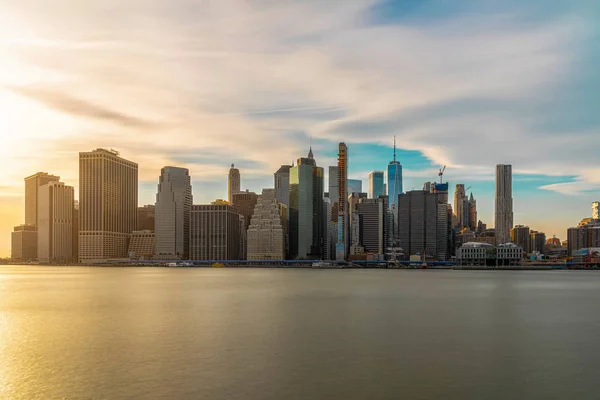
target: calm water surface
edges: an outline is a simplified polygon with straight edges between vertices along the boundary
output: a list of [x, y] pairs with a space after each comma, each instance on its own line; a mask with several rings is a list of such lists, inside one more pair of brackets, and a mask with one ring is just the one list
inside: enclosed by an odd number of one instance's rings
[[530, 272], [351, 270], [272, 270], [113, 268], [64, 268], [0, 266], [0, 398], [5, 399], [478, 399], [600, 399], [600, 274], [592, 272]]

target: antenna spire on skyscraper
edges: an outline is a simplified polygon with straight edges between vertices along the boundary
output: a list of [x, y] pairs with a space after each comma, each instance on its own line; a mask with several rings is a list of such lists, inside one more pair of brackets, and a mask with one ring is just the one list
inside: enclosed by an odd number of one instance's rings
[[395, 163], [396, 159], [396, 136], [394, 136], [394, 147], [393, 160]]

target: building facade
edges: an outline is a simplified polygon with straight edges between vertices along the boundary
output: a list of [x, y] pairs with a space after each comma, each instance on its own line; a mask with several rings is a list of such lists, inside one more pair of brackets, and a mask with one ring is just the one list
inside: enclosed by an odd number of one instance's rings
[[368, 195], [370, 199], [377, 199], [381, 196], [385, 195], [384, 175], [384, 171], [373, 171], [369, 173], [369, 188]]
[[233, 204], [233, 194], [240, 192], [241, 188], [241, 177], [239, 169], [235, 168], [234, 164], [231, 164], [231, 167], [229, 171], [228, 178], [228, 200], [229, 204]]
[[11, 235], [11, 259], [14, 261], [24, 262], [35, 261], [37, 260], [37, 231], [35, 225], [20, 225], [15, 227]]
[[277, 202], [275, 189], [263, 189], [262, 193], [258, 198], [247, 234], [248, 260], [284, 260], [286, 256], [286, 235], [287, 207], [283, 204]]
[[600, 202], [597, 201], [592, 203], [592, 218], [596, 220], [600, 220]]
[[348, 149], [344, 142], [338, 144], [338, 164], [337, 168], [338, 178], [337, 231], [338, 229], [336, 245], [336, 260], [341, 261], [347, 259], [349, 244], [349, 216], [347, 200], [348, 192], [348, 168], [349, 158]]
[[529, 239], [531, 252], [533, 252], [544, 253], [544, 249], [546, 241], [546, 237], [545, 233], [536, 231], [530, 231], [530, 237]]
[[192, 205], [190, 224], [190, 260], [240, 260], [241, 225], [240, 221], [243, 217], [231, 206], [227, 204], [213, 204], [209, 205]]
[[353, 179], [348, 179], [347, 181], [348, 187], [347, 185], [348, 195], [349, 195], [353, 193], [362, 193], [362, 182], [361, 180]]
[[190, 213], [193, 202], [191, 180], [188, 169], [170, 166], [165, 166], [161, 171], [156, 198], [155, 213], [155, 242], [154, 249], [156, 257], [165, 260], [187, 259], [189, 255], [189, 245]]
[[[148, 230], [141, 230], [132, 232], [129, 244], [128, 253], [129, 258], [133, 259], [142, 260], [148, 260], [154, 258], [155, 248], [155, 232]], [[161, 259], [160, 255], [158, 258]]]
[[398, 204], [398, 196], [403, 193], [402, 166], [396, 158], [396, 142], [394, 136], [394, 145], [393, 160], [389, 163], [387, 171], [387, 186], [389, 201], [389, 205], [390, 209], [397, 208]]
[[274, 175], [274, 184], [276, 200], [287, 207], [289, 207], [289, 173], [292, 166], [290, 165], [282, 165], [279, 169]]
[[138, 207], [138, 225], [137, 230], [141, 231], [148, 230], [154, 232], [155, 230], [155, 203], [150, 205], [146, 205]]
[[123, 258], [127, 257], [129, 235], [137, 228], [138, 176], [138, 165], [120, 157], [117, 151], [103, 149], [97, 149], [91, 152], [83, 152], [79, 154], [79, 203], [80, 207], [79, 254], [80, 262], [102, 261], [110, 259]]
[[38, 217], [37, 236], [38, 260], [43, 263], [62, 262], [73, 262], [73, 237], [72, 233], [73, 227], [74, 193], [74, 188], [61, 182], [52, 181], [38, 188], [38, 194], [37, 209]]
[[464, 184], [456, 184], [454, 196], [454, 210], [456, 214], [457, 220], [457, 227], [461, 228], [465, 226], [465, 202], [467, 202], [467, 196], [466, 198], [465, 188]]
[[512, 186], [512, 166], [500, 164], [496, 168], [496, 180], [495, 203], [495, 223], [496, 239], [498, 244], [507, 243], [510, 239], [510, 231], [513, 227], [513, 209]]
[[357, 206], [357, 214], [359, 218], [360, 230], [360, 244], [366, 253], [383, 255], [387, 246], [386, 241], [386, 220], [387, 210], [386, 197], [381, 196], [375, 199], [361, 199]]
[[39, 172], [26, 178], [25, 179], [25, 225], [33, 226], [37, 226], [37, 216], [38, 208], [37, 204], [38, 200], [38, 188], [51, 182], [59, 182], [60, 177], [43, 172]]
[[476, 231], [478, 225], [477, 204], [472, 192], [471, 191], [470, 197], [468, 201], [469, 217], [469, 222], [468, 226], [472, 231]]
[[324, 175], [323, 168], [318, 168], [310, 150], [309, 157], [298, 159], [297, 165], [290, 169], [290, 177], [289, 238], [290, 258], [311, 259], [321, 258], [323, 253], [322, 249], [324, 230], [323, 211]]
[[510, 232], [510, 241], [515, 244], [519, 246], [527, 253], [531, 253], [530, 229], [528, 226], [516, 225]]

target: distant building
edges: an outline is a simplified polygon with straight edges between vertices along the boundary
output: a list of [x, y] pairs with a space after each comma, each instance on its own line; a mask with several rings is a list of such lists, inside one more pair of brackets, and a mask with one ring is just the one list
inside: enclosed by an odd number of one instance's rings
[[112, 150], [98, 149], [91, 152], [83, 152], [79, 154], [79, 195], [80, 209], [79, 256], [80, 262], [103, 261], [110, 259], [123, 258], [127, 257], [129, 235], [137, 228], [138, 189], [138, 165], [120, 157], [118, 152]]
[[[132, 232], [129, 245], [128, 254], [131, 259], [146, 260], [152, 259], [155, 252], [155, 233], [150, 230], [143, 230], [141, 231], [136, 231]], [[156, 258], [163, 260], [159, 254]]]
[[247, 234], [248, 248], [247, 260], [284, 260], [286, 256], [286, 239], [287, 207], [283, 204], [276, 201], [275, 189], [263, 189], [262, 193], [258, 198]]
[[600, 202], [597, 201], [592, 203], [592, 219], [599, 220], [600, 220]]
[[243, 218], [232, 206], [225, 204], [209, 205], [192, 205], [190, 224], [190, 259], [195, 260], [240, 260], [240, 238], [241, 232], [240, 219]]
[[366, 253], [379, 254], [383, 255], [387, 246], [386, 243], [386, 230], [387, 196], [374, 199], [361, 199], [357, 206], [357, 214], [359, 218], [360, 230], [360, 243]]
[[376, 199], [380, 196], [385, 195], [384, 172], [382, 171], [373, 171], [369, 173], [369, 189], [368, 196], [372, 199]]
[[157, 258], [165, 260], [187, 259], [189, 255], [190, 221], [190, 213], [193, 202], [191, 180], [189, 169], [170, 166], [165, 166], [161, 171], [156, 198], [155, 215], [155, 243], [154, 247]]
[[546, 237], [545, 233], [536, 231], [531, 231], [530, 234], [530, 246], [531, 252], [535, 252], [544, 253], [544, 249], [546, 241]]
[[337, 218], [337, 227], [338, 231], [336, 247], [336, 260], [342, 261], [347, 258], [349, 245], [349, 215], [347, 202], [348, 190], [348, 166], [349, 160], [348, 149], [344, 142], [338, 144], [338, 166], [337, 170], [338, 178], [338, 205], [337, 209], [338, 213]]
[[138, 226], [137, 230], [142, 231], [144, 230], [155, 231], [155, 205], [153, 204], [151, 205], [145, 205], [138, 208]]
[[561, 246], [561, 240], [555, 236], [551, 237], [553, 238], [548, 238], [546, 242], [546, 245], [553, 248], [560, 248]]
[[467, 203], [467, 199], [465, 191], [465, 184], [457, 184], [455, 188], [454, 199], [454, 211], [457, 217], [457, 227], [461, 228], [465, 226], [468, 226], [467, 222], [468, 218], [468, 205], [464, 204]]
[[467, 203], [468, 204], [469, 216], [469, 222], [468, 226], [471, 230], [475, 232], [477, 229], [477, 204], [472, 192], [471, 191], [470, 197]]
[[231, 204], [237, 211], [240, 214], [244, 217], [245, 223], [245, 230], [247, 230], [251, 223], [252, 216], [259, 197], [256, 193], [245, 190], [247, 191], [235, 193], [233, 196], [233, 203]]
[[323, 168], [317, 166], [310, 150], [308, 157], [298, 159], [297, 165], [290, 169], [289, 245], [291, 258], [297, 258], [304, 259], [309, 258], [316, 259], [322, 257], [323, 249], [322, 250], [324, 230], [323, 212], [324, 208], [323, 203]]
[[[332, 202], [332, 208], [335, 203], [339, 203], [339, 191], [338, 184], [339, 186], [338, 177], [338, 166], [329, 166], [328, 171], [328, 176], [329, 184], [328, 182], [329, 197]], [[337, 215], [335, 215], [335, 219], [337, 222]]]
[[287, 207], [289, 207], [289, 173], [292, 166], [290, 165], [282, 165], [279, 169], [274, 175], [274, 184], [276, 200]]
[[352, 179], [348, 179], [347, 181], [348, 195], [352, 194], [353, 193], [362, 193], [362, 181], [360, 180]]
[[510, 231], [510, 241], [515, 244], [523, 248], [526, 253], [531, 253], [532, 249], [531, 247], [530, 230], [529, 226], [517, 225]]
[[578, 227], [569, 228], [567, 232], [567, 250], [568, 256], [573, 256], [577, 250], [584, 248], [589, 248], [600, 247], [600, 221], [589, 219], [581, 221]]
[[228, 180], [228, 200], [229, 204], [233, 204], [233, 195], [241, 190], [241, 177], [239, 169], [235, 168], [233, 163], [229, 171]]
[[457, 251], [457, 264], [460, 266], [486, 266], [490, 267], [497, 266], [512, 266], [521, 265], [523, 258], [523, 248], [512, 243], [508, 243], [495, 246], [485, 243], [466, 242]]
[[394, 147], [393, 160], [389, 163], [387, 171], [387, 186], [389, 201], [389, 205], [390, 209], [397, 207], [398, 203], [398, 196], [403, 193], [402, 166], [396, 158], [396, 140], [394, 136]]
[[43, 263], [62, 262], [73, 262], [73, 237], [72, 233], [73, 225], [74, 195], [74, 188], [61, 182], [53, 181], [38, 187], [38, 196], [37, 209], [38, 217], [37, 236], [38, 260]]
[[26, 178], [25, 179], [25, 225], [33, 226], [37, 226], [37, 217], [38, 209], [37, 205], [38, 201], [38, 188], [51, 182], [59, 182], [60, 177], [43, 172], [39, 172]]
[[480, 234], [487, 230], [487, 224], [483, 223], [480, 219], [477, 224], [477, 234]]
[[72, 224], [72, 250], [73, 254], [72, 261], [77, 263], [79, 259], [79, 203], [76, 199], [74, 202]]
[[11, 259], [14, 261], [25, 262], [37, 260], [37, 231], [35, 225], [20, 225], [15, 227], [11, 235]]
[[510, 238], [510, 231], [513, 227], [513, 209], [512, 186], [512, 166], [500, 164], [496, 168], [496, 182], [495, 205], [495, 226], [497, 242], [500, 244], [508, 242]]

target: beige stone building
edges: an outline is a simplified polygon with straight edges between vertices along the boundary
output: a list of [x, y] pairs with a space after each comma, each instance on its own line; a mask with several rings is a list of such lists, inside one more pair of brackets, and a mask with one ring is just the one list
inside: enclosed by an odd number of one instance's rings
[[[130, 239], [128, 253], [129, 257], [133, 259], [148, 260], [153, 258], [154, 251], [155, 247], [155, 233], [149, 230], [143, 230], [141, 231], [136, 231], [132, 232]], [[160, 255], [158, 258], [160, 259]]]
[[258, 198], [247, 234], [248, 246], [248, 260], [285, 260], [285, 255], [286, 221], [286, 206], [277, 202], [274, 189], [264, 189], [262, 193]]
[[38, 199], [37, 203], [38, 223], [37, 229], [38, 253], [38, 260], [43, 263], [58, 262], [73, 262], [73, 238], [72, 234], [73, 224], [74, 198], [74, 188], [63, 183], [52, 181], [38, 188]]

